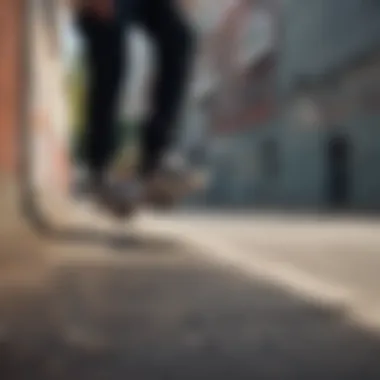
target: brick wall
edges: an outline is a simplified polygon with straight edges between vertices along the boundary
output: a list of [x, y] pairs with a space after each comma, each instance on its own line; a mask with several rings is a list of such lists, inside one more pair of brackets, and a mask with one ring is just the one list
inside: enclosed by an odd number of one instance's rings
[[17, 166], [17, 142], [18, 110], [20, 89], [19, 74], [20, 40], [20, 21], [21, 0], [0, 0], [0, 44], [1, 48], [0, 71], [0, 173], [14, 173]]

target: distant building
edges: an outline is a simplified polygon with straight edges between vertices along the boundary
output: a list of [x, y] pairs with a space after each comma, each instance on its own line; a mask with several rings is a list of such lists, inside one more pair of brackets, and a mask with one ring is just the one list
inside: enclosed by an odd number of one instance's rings
[[[301, 0], [277, 1], [263, 1], [234, 3], [244, 12], [233, 11], [220, 27], [219, 38], [221, 46], [217, 60], [221, 78], [205, 102], [209, 119], [211, 160], [214, 178], [206, 202], [223, 206], [313, 208], [380, 209], [380, 178], [376, 164], [380, 159], [380, 26], [380, 7], [377, 1], [349, 0], [322, 0], [309, 3]], [[240, 45], [247, 57], [245, 63], [236, 59], [240, 56], [236, 50], [230, 50], [232, 17], [249, 19], [252, 27], [251, 44]], [[254, 16], [254, 12], [267, 12], [261, 23]], [[241, 35], [243, 22], [238, 22], [237, 36]], [[255, 32], [254, 22], [259, 24]]]

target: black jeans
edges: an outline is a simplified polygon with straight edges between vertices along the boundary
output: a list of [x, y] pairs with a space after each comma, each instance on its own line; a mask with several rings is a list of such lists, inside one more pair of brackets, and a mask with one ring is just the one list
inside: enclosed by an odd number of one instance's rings
[[152, 111], [141, 126], [141, 150], [140, 175], [147, 176], [156, 169], [162, 156], [170, 146], [175, 135], [175, 128], [178, 116], [186, 90], [186, 86], [193, 55], [194, 39], [192, 32], [173, 0], [123, 0], [132, 3], [121, 19], [116, 17], [114, 21], [100, 20], [90, 13], [79, 13], [78, 23], [86, 44], [86, 60], [88, 76], [87, 99], [85, 113], [85, 147], [87, 163], [90, 171], [96, 174], [106, 170], [115, 152], [117, 135], [119, 95], [128, 64], [127, 49], [125, 49], [125, 34], [135, 22], [143, 28], [151, 39], [156, 51], [156, 77], [151, 90], [151, 100]]

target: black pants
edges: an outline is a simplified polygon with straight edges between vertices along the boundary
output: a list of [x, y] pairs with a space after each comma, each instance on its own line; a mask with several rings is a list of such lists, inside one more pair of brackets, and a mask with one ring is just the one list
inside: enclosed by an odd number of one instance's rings
[[78, 20], [80, 28], [86, 44], [86, 58], [88, 77], [87, 105], [85, 112], [85, 142], [87, 163], [91, 172], [97, 174], [106, 170], [115, 152], [116, 145], [118, 118], [119, 96], [128, 62], [125, 34], [135, 22], [143, 28], [151, 39], [156, 51], [156, 75], [151, 94], [152, 111], [141, 127], [141, 153], [140, 174], [145, 177], [154, 171], [174, 138], [176, 121], [184, 96], [192, 59], [194, 42], [192, 33], [176, 5], [174, 0], [126, 0], [132, 2], [121, 19], [110, 21], [100, 20], [91, 14], [81, 13]]

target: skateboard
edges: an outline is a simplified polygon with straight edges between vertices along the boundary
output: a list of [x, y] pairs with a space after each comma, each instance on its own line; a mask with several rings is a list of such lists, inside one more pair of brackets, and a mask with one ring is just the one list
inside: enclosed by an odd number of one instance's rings
[[156, 186], [155, 188], [151, 187], [150, 190], [145, 192], [140, 200], [136, 201], [127, 201], [123, 198], [112, 197], [112, 196], [100, 198], [95, 201], [100, 208], [101, 211], [106, 213], [112, 217], [120, 220], [131, 219], [138, 215], [139, 211], [143, 209], [148, 209], [160, 211], [167, 211], [172, 209], [184, 199], [191, 192], [190, 189], [177, 188], [164, 186]]
[[171, 181], [166, 179], [165, 181], [157, 180], [147, 186], [147, 189], [140, 200], [135, 202], [131, 201], [129, 202], [124, 199], [126, 198], [117, 199], [117, 197], [104, 198], [100, 200], [99, 205], [102, 207], [103, 211], [118, 219], [130, 219], [136, 216], [142, 208], [155, 210], [158, 211], [168, 211], [173, 209], [183, 200], [190, 195], [200, 191], [205, 188], [206, 184], [205, 181], [199, 180], [194, 180], [190, 183], [179, 183], [174, 179]]

